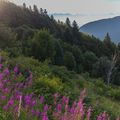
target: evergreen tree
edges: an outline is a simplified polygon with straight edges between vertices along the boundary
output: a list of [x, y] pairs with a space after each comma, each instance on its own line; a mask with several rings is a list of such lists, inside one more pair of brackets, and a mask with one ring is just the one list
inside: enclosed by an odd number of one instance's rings
[[40, 14], [43, 15], [43, 10], [44, 9], [40, 8]]
[[66, 28], [64, 34], [65, 41], [71, 44], [73, 44], [73, 38], [71, 30], [68, 28]]
[[51, 14], [50, 18], [54, 23], [55, 21], [53, 14], [52, 16]]
[[47, 11], [48, 10], [44, 9], [44, 15], [47, 15]]
[[56, 21], [59, 23], [57, 24], [61, 24], [61, 21], [60, 20]]
[[27, 4], [23, 3], [23, 9], [26, 9], [26, 5]]
[[70, 18], [66, 18], [66, 23], [67, 27], [71, 28], [69, 27], [71, 27], [71, 23], [69, 19]]
[[111, 39], [109, 33], [107, 33], [105, 37], [103, 42], [108, 45], [112, 44], [111, 43]]
[[15, 47], [17, 47], [16, 34], [10, 29], [12, 28], [9, 28], [6, 26], [2, 24], [0, 24], [0, 49], [10, 48]]
[[87, 51], [85, 52], [83, 58], [84, 56], [84, 63], [83, 61], [84, 70], [89, 72], [90, 74], [91, 72], [91, 71], [95, 62], [97, 62], [98, 58], [97, 57], [94, 53], [90, 51]]
[[70, 52], [65, 52], [64, 57], [64, 65], [70, 70], [74, 70], [76, 67], [76, 62], [74, 57], [72, 53]]
[[73, 30], [73, 31], [78, 32], [79, 31], [79, 27], [76, 21], [74, 20], [72, 24]]
[[32, 45], [31, 43], [32, 47], [32, 51], [31, 51], [33, 56], [38, 59], [42, 61], [44, 61], [46, 59], [51, 59], [52, 60], [55, 54], [54, 45], [54, 40], [53, 42], [54, 39], [49, 33], [48, 31], [44, 29], [45, 30], [41, 30], [37, 32], [34, 36], [32, 40]]
[[120, 43], [119, 41], [117, 48], [118, 47], [119, 52], [120, 50]]
[[39, 11], [36, 5], [33, 5], [33, 10], [35, 14], [39, 14]]
[[94, 77], [102, 77], [105, 82], [107, 83], [107, 75], [110, 68], [111, 61], [106, 57], [100, 57], [98, 61], [93, 65], [92, 73]]
[[30, 4], [29, 9], [32, 13], [32, 8]]
[[113, 55], [115, 51], [116, 47], [116, 46], [111, 40], [109, 33], [107, 33], [103, 42], [105, 49], [105, 53], [109, 58], [113, 56], [110, 55]]
[[55, 51], [54, 60], [54, 64], [59, 65], [63, 65], [63, 58], [64, 52], [63, 54], [63, 49], [60, 44], [58, 40], [55, 40]]

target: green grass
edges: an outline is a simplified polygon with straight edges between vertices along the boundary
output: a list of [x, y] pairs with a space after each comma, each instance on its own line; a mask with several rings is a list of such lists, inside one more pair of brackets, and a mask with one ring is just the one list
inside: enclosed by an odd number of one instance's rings
[[15, 66], [13, 65], [18, 64], [21, 66], [21, 69], [25, 69], [26, 67], [32, 71], [34, 76], [33, 83], [33, 87], [31, 88], [31, 92], [33, 92], [37, 94], [38, 96], [40, 95], [44, 95], [48, 103], [52, 104], [51, 101], [52, 97], [51, 96], [55, 93], [57, 92], [61, 94], [61, 95], [65, 95], [70, 96], [71, 102], [78, 99], [80, 92], [85, 88], [87, 91], [87, 96], [85, 100], [86, 107], [87, 106], [93, 106], [94, 113], [93, 118], [93, 120], [95, 120], [96, 115], [104, 111], [107, 111], [111, 116], [111, 120], [112, 120], [119, 115], [120, 115], [120, 91], [120, 87], [112, 86], [108, 86], [100, 79], [91, 78], [88, 73], [82, 74], [76, 74], [76, 73], [72, 71], [68, 71], [64, 66], [58, 66], [50, 65], [49, 62], [40, 63], [39, 61], [35, 60], [32, 58], [26, 57], [28, 58], [21, 56], [23, 57], [20, 57], [8, 60], [7, 62], [11, 64], [11, 66]]

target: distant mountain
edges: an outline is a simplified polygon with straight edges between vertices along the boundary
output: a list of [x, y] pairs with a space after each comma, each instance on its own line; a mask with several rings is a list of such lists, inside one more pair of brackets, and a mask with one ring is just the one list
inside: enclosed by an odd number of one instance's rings
[[49, 15], [58, 16], [72, 16], [72, 14], [68, 13], [53, 13]]
[[106, 34], [106, 33], [110, 33], [109, 34], [113, 42], [117, 43], [120, 42], [120, 16], [117, 16], [117, 17], [105, 19], [100, 20], [92, 22], [86, 24], [81, 27], [80, 26], [80, 31], [88, 34], [93, 35], [96, 37], [101, 39], [102, 40], [103, 40]]

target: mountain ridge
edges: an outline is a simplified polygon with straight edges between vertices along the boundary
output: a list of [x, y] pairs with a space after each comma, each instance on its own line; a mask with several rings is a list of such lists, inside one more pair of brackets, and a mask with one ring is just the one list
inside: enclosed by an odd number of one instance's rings
[[113, 42], [118, 43], [120, 42], [120, 38], [119, 40], [120, 34], [120, 16], [116, 16], [116, 17], [105, 19], [103, 19], [95, 21], [90, 22], [80, 27], [80, 31], [86, 33], [91, 34], [89, 35], [94, 35], [96, 37], [101, 39], [102, 40], [103, 40], [105, 35], [107, 34], [105, 33], [109, 33]]

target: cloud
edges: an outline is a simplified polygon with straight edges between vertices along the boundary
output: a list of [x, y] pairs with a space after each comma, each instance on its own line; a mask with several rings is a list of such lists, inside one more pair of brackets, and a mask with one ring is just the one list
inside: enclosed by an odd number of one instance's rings
[[120, 0], [10, 0], [13, 1], [18, 4], [22, 4], [24, 1], [27, 5], [31, 5], [35, 4], [39, 7], [45, 8], [47, 9], [49, 13], [56, 13], [54, 12], [61, 13], [70, 13], [74, 14], [79, 13], [87, 13], [92, 14], [97, 13], [95, 14], [104, 13], [111, 13], [111, 12], [115, 13], [120, 11], [120, 4], [118, 4], [118, 2], [120, 3]]
[[120, 2], [120, 0], [107, 0], [105, 1], [114, 2]]

